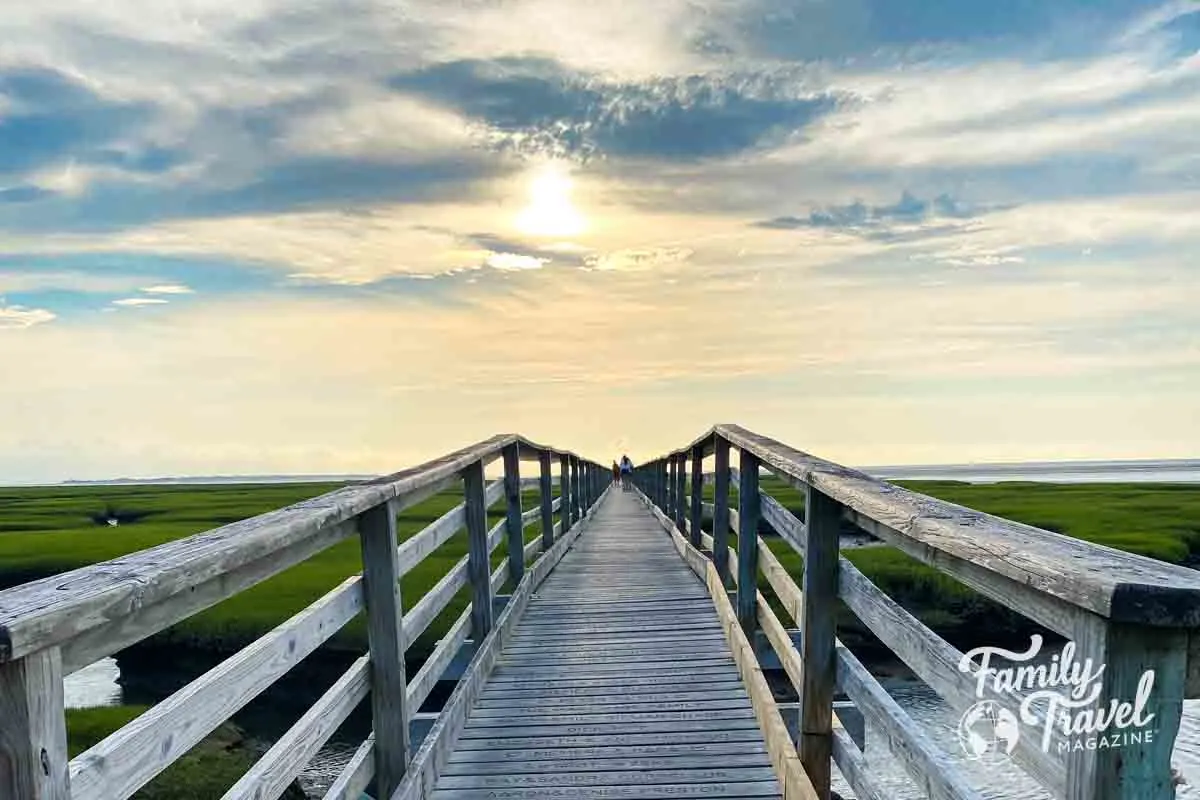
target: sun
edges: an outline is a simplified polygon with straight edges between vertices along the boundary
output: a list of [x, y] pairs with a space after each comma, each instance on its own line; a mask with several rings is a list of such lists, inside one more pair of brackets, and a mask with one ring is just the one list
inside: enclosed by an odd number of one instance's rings
[[573, 183], [568, 173], [561, 165], [548, 164], [541, 167], [531, 176], [528, 203], [518, 216], [516, 221], [517, 229], [528, 235], [542, 237], [566, 237], [578, 235], [587, 228], [582, 214], [575, 207], [571, 198]]

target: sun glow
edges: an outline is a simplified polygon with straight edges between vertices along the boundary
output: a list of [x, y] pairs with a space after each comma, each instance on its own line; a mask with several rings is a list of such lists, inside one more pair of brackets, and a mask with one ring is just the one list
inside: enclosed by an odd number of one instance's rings
[[528, 235], [546, 237], [566, 237], [578, 235], [585, 230], [586, 224], [582, 215], [575, 207], [571, 199], [572, 181], [564, 168], [551, 164], [542, 167], [533, 175], [529, 188], [529, 202], [517, 217], [516, 223], [519, 230]]

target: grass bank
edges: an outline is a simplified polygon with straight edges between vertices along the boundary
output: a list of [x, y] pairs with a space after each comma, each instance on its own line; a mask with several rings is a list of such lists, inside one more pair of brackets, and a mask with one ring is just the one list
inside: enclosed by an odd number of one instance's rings
[[[273, 485], [70, 487], [0, 489], [0, 588], [115, 557], [284, 506], [336, 488], [336, 484], [277, 484]], [[977, 485], [946, 481], [897, 483], [939, 498], [1086, 540], [1174, 563], [1190, 563], [1200, 551], [1200, 485], [1006, 483]], [[181, 646], [224, 653], [240, 648], [361, 569], [358, 541], [349, 540], [152, 638], [150, 646]], [[1031, 627], [1023, 618], [1003, 610], [951, 579], [886, 546], [847, 551], [847, 557], [878, 585], [943, 636], [961, 647], [984, 641], [1024, 636]], [[403, 579], [402, 592], [407, 606], [415, 602], [466, 553], [466, 537], [461, 532]], [[398, 520], [400, 538], [409, 538], [460, 501], [459, 493], [447, 492], [405, 512]], [[470, 599], [465, 589], [412, 649], [409, 657], [420, 661]], [[361, 651], [367, 645], [361, 617], [332, 639], [333, 649]], [[764, 479], [763, 488], [798, 515], [803, 514], [803, 496], [775, 479]], [[801, 559], [777, 538], [769, 544], [794, 574], [800, 575]], [[864, 633], [852, 616], [842, 614], [847, 638]], [[489, 511], [492, 524], [500, 519], [502, 502]], [[503, 542], [493, 557], [497, 565], [505, 556]], [[536, 494], [526, 494], [525, 508], [536, 504]], [[536, 524], [526, 530], [527, 539], [541, 532]]]
[[[272, 484], [268, 485], [67, 487], [0, 488], [0, 589], [124, 555], [269, 511], [336, 489], [340, 484]], [[142, 648], [185, 647], [225, 653], [238, 650], [323, 595], [344, 579], [361, 571], [361, 555], [356, 537], [325, 550], [306, 561], [149, 639]], [[404, 577], [401, 588], [406, 607], [415, 603], [468, 552], [465, 532], [460, 532]], [[461, 502], [461, 493], [445, 492], [403, 513], [397, 520], [400, 540], [409, 538]], [[463, 589], [410, 651], [410, 659], [421, 660], [469, 601], [469, 592]], [[365, 619], [361, 614], [330, 640], [329, 648], [360, 652], [367, 649]], [[503, 501], [489, 509], [489, 525], [503, 517]], [[508, 555], [503, 540], [492, 557], [496, 566]], [[525, 509], [537, 504], [537, 493], [527, 493], [522, 500]], [[526, 541], [540, 534], [540, 523], [526, 529]]]
[[[249, 745], [241, 729], [227, 722], [219, 728], [147, 785], [133, 795], [133, 800], [209, 800], [222, 796], [257, 761], [257, 754]], [[73, 758], [144, 712], [147, 707], [126, 705], [114, 707], [68, 710], [67, 717], [69, 756]], [[283, 800], [305, 800], [305, 793], [294, 783], [282, 796]]]
[[[975, 484], [950, 481], [894, 481], [899, 485], [940, 499], [1091, 542], [1177, 564], [1193, 564], [1200, 553], [1200, 485], [1127, 483], [1083, 484], [1053, 484], [1026, 482]], [[1023, 617], [985, 599], [952, 578], [922, 564], [891, 547], [878, 546], [844, 551], [848, 559], [891, 597], [950, 642], [963, 649], [982, 644], [1027, 643], [1027, 636], [1039, 628]], [[882, 653], [873, 637], [844, 606], [839, 612], [839, 634], [852, 648]], [[763, 479], [762, 488], [803, 519], [804, 495], [775, 478]], [[802, 559], [783, 540], [767, 538], [770, 548], [798, 580], [802, 570]], [[769, 585], [760, 582], [768, 595]]]

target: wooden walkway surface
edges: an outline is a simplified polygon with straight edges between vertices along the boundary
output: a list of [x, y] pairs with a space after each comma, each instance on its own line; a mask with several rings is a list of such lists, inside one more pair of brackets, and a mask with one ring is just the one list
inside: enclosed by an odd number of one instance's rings
[[596, 800], [600, 798], [781, 797], [759, 728], [707, 589], [681, 559], [664, 529], [631, 492], [611, 491], [586, 531], [533, 596], [466, 724], [437, 783], [436, 800], [503, 800], [507, 798]]

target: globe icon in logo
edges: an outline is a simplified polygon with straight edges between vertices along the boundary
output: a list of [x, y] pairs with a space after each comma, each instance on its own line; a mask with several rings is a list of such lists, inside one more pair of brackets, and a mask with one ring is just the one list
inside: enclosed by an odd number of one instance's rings
[[1013, 752], [1019, 739], [1018, 721], [1014, 714], [994, 700], [984, 700], [968, 708], [961, 719], [958, 728], [958, 734], [961, 746], [969, 759], [990, 762], [1003, 760]]

